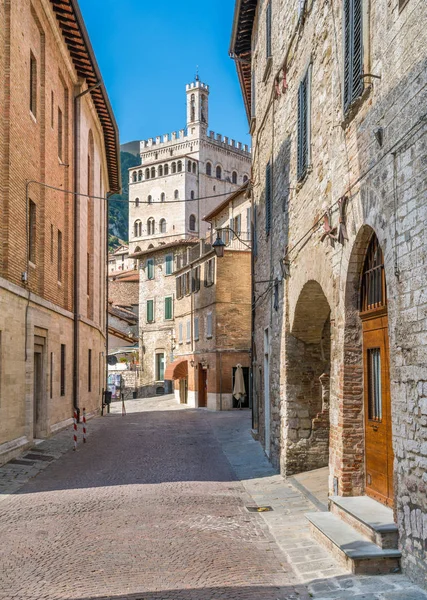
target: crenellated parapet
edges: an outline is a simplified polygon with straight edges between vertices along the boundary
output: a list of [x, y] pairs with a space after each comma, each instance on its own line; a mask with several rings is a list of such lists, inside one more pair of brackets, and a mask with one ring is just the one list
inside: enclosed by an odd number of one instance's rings
[[[145, 140], [140, 141], [140, 151], [141, 155], [148, 151], [160, 151], [166, 148], [169, 149], [174, 145], [178, 143], [191, 142], [195, 140], [194, 135], [188, 134], [187, 130], [183, 129]], [[211, 130], [209, 133], [203, 136], [206, 140], [222, 147], [225, 149], [236, 151], [245, 155], [250, 156], [251, 152], [249, 146], [236, 141]]]

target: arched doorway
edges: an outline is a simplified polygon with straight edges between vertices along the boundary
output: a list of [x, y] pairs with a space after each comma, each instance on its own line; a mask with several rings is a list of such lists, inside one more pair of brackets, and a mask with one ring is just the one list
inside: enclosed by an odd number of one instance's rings
[[366, 254], [360, 284], [360, 315], [362, 322], [363, 353], [364, 403], [365, 461], [365, 493], [389, 506], [393, 506], [393, 460], [391, 407], [389, 365], [389, 348], [387, 302], [387, 295], [383, 253], [375, 233], [372, 234]]

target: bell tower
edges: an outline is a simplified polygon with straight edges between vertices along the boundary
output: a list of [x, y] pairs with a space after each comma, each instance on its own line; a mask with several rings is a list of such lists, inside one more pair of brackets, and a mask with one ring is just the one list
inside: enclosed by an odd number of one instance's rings
[[208, 108], [209, 86], [201, 82], [197, 74], [194, 82], [186, 85], [187, 103], [187, 126], [189, 135], [201, 133], [206, 134], [208, 126]]

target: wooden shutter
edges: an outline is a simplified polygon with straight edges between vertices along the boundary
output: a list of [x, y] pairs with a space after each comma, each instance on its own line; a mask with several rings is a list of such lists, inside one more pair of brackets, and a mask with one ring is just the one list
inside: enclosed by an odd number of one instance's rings
[[266, 167], [265, 184], [265, 228], [268, 236], [271, 229], [271, 169], [271, 165], [269, 161]]
[[154, 301], [152, 300], [148, 300], [147, 303], [147, 322], [151, 323], [152, 322], [154, 321]]
[[149, 279], [153, 279], [154, 277], [154, 260], [152, 259], [148, 259], [147, 262], [147, 278]]
[[176, 280], [176, 296], [178, 299], [182, 297], [182, 294], [181, 277], [177, 277]]
[[172, 298], [170, 297], [166, 297], [165, 300], [165, 319], [168, 320], [172, 319]]
[[200, 318], [196, 317], [194, 319], [194, 339], [197, 340], [199, 339], [199, 319]]
[[272, 56], [271, 41], [271, 11], [272, 9], [271, 4], [271, 0], [268, 3], [266, 11], [266, 57], [268, 58]]
[[305, 176], [308, 164], [308, 114], [307, 110], [308, 76], [308, 71], [300, 84], [298, 92], [298, 132], [297, 165], [297, 179], [300, 180]]
[[233, 224], [234, 226], [233, 219], [230, 219], [229, 222], [229, 239], [231, 242], [234, 238], [234, 229]]
[[344, 0], [344, 88], [343, 92], [344, 100], [344, 111], [346, 112], [354, 101], [362, 94], [364, 87], [364, 82], [361, 76], [363, 73], [363, 25], [362, 4], [363, 0]]

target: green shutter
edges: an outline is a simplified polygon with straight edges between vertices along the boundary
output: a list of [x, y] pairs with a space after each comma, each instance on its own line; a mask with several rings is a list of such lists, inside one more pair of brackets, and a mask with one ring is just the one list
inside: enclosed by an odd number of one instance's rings
[[165, 300], [165, 319], [168, 320], [172, 319], [172, 298], [170, 297], [166, 297]]
[[147, 303], [147, 322], [151, 323], [152, 322], [154, 321], [154, 300], [148, 300]]
[[146, 264], [147, 268], [147, 278], [150, 279], [154, 279], [154, 259], [148, 259]]
[[172, 273], [173, 260], [173, 256], [171, 255], [167, 255], [165, 259], [165, 274], [167, 275], [171, 275]]

